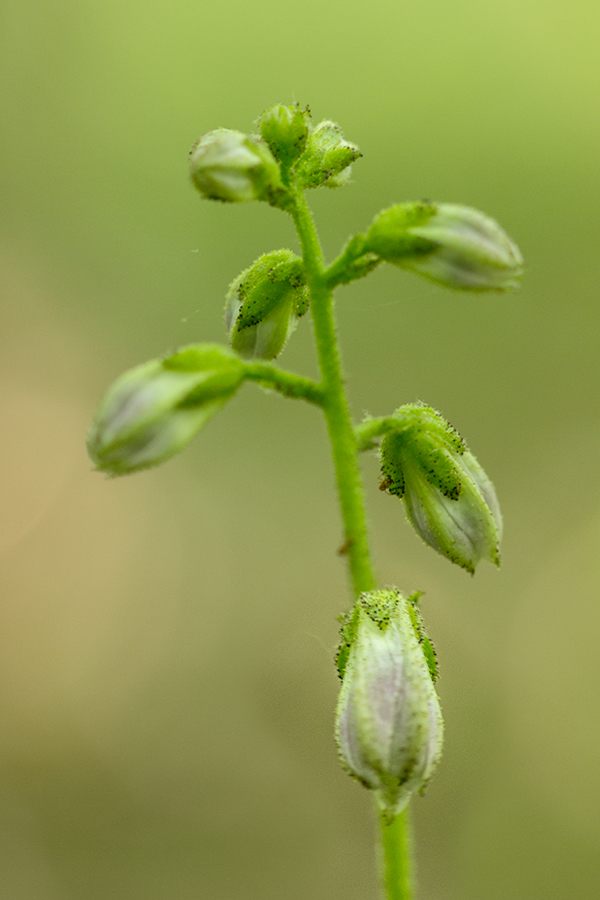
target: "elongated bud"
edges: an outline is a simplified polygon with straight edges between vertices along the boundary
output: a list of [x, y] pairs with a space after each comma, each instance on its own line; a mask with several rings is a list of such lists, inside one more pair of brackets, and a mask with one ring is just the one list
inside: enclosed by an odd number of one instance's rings
[[332, 188], [341, 186], [347, 182], [350, 176], [350, 165], [362, 155], [358, 147], [344, 139], [340, 126], [333, 122], [326, 120], [318, 124], [309, 135], [306, 149], [296, 167], [299, 183], [303, 188], [314, 188], [324, 185]]
[[181, 450], [216, 411], [220, 409], [236, 391], [244, 377], [244, 364], [225, 348], [215, 345], [191, 345], [162, 360], [153, 360], [124, 373], [110, 388], [98, 407], [88, 438], [88, 451], [97, 468], [111, 475], [122, 475], [159, 464]]
[[444, 286], [475, 291], [495, 290], [506, 291], [517, 289], [523, 269], [523, 259], [518, 248], [495, 220], [474, 209], [458, 205], [423, 202], [402, 204], [383, 211], [374, 220], [366, 237], [366, 247], [386, 261], [426, 276]]
[[206, 198], [230, 202], [240, 202], [252, 200], [263, 200], [275, 206], [284, 206], [288, 195], [282, 183], [278, 165], [267, 145], [258, 137], [227, 129], [217, 129], [202, 136], [192, 147], [189, 158], [191, 178], [195, 186]]
[[403, 499], [408, 518], [418, 535], [429, 545], [452, 561], [473, 573], [478, 562], [483, 558], [499, 566], [499, 544], [502, 533], [502, 518], [493, 485], [461, 437], [441, 415], [430, 407], [411, 403], [398, 409], [392, 418], [398, 424], [383, 439], [381, 446], [381, 488]]
[[274, 156], [282, 165], [286, 169], [304, 152], [309, 134], [310, 124], [310, 115], [308, 109], [302, 110], [299, 105], [289, 106], [279, 104], [266, 110], [261, 116], [258, 123], [260, 128], [262, 138], [268, 145]]
[[378, 803], [389, 822], [404, 808], [412, 793], [424, 788], [432, 775], [441, 754], [443, 738], [443, 723], [439, 703], [427, 659], [423, 650], [422, 623], [412, 603], [395, 590], [378, 590], [361, 595], [353, 612], [344, 619], [338, 666], [343, 653], [342, 684], [336, 714], [336, 740], [343, 767], [364, 786], [376, 792]]
[[290, 251], [284, 249], [262, 255], [230, 285], [226, 303], [226, 326], [232, 347], [237, 353], [246, 358], [272, 359], [279, 355], [298, 320], [308, 309], [309, 295], [305, 280], [302, 260]]

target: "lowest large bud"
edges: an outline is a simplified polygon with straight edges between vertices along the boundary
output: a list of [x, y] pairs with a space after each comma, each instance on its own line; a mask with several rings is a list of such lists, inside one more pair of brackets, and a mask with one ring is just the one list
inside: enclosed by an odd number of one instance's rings
[[234, 394], [244, 377], [244, 364], [225, 348], [215, 345], [191, 345], [162, 360], [153, 360], [124, 373], [110, 388], [98, 407], [88, 438], [88, 451], [97, 468], [111, 475], [123, 475], [159, 464], [184, 448], [199, 430]]
[[306, 284], [302, 260], [289, 250], [283, 249], [262, 255], [232, 283], [227, 294], [225, 317], [227, 330], [233, 349], [245, 358], [273, 359], [278, 356], [296, 325], [298, 320], [308, 309], [309, 293]]
[[376, 253], [383, 260], [426, 276], [447, 287], [477, 291], [495, 290], [504, 291], [517, 289], [523, 269], [523, 259], [519, 249], [495, 220], [474, 209], [458, 205], [419, 202], [398, 205], [385, 210], [376, 216], [366, 236], [366, 250]]
[[429, 545], [452, 561], [473, 573], [478, 562], [483, 558], [499, 566], [499, 544], [502, 533], [502, 517], [493, 485], [456, 430], [433, 408], [416, 404], [409, 404], [398, 409], [389, 422], [393, 427], [383, 438], [381, 446], [381, 488], [403, 499], [408, 518], [418, 535]]
[[240, 202], [252, 200], [264, 200], [275, 206], [284, 206], [288, 194], [282, 183], [279, 167], [267, 145], [257, 136], [244, 134], [237, 131], [220, 128], [205, 134], [192, 147], [189, 157], [191, 179], [195, 186], [206, 198], [230, 202]]
[[419, 615], [411, 602], [394, 590], [378, 590], [361, 595], [353, 613], [349, 614], [342, 627], [342, 641], [338, 661], [342, 682], [336, 715], [336, 738], [343, 767], [367, 788], [375, 791], [380, 808], [389, 823], [405, 806], [413, 792], [424, 788], [432, 775], [441, 754], [443, 738], [443, 721], [430, 667], [423, 648], [425, 640]]

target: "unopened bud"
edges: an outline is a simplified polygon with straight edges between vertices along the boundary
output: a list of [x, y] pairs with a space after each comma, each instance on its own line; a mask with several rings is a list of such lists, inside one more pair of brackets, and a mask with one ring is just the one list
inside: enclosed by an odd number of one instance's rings
[[494, 290], [505, 291], [517, 289], [523, 269], [523, 259], [519, 249], [495, 220], [472, 208], [450, 204], [436, 204], [425, 202], [402, 204], [383, 211], [373, 221], [366, 238], [367, 249], [377, 254], [386, 261], [426, 276], [447, 287], [477, 291]]
[[124, 373], [110, 388], [98, 407], [88, 438], [88, 451], [97, 468], [111, 475], [122, 475], [159, 464], [184, 448], [203, 425], [236, 391], [244, 377], [244, 364], [227, 349], [216, 345], [190, 345], [164, 360], [153, 360]]
[[275, 158], [287, 169], [303, 152], [306, 146], [310, 125], [310, 115], [308, 109], [302, 110], [299, 105], [289, 106], [279, 104], [266, 110], [259, 119], [259, 123], [262, 138], [268, 145]]
[[343, 767], [364, 786], [376, 792], [378, 804], [389, 822], [402, 810], [414, 792], [423, 789], [431, 777], [441, 754], [443, 738], [443, 723], [439, 704], [428, 662], [423, 650], [420, 626], [411, 602], [394, 590], [380, 590], [361, 594], [353, 613], [347, 616], [342, 628], [342, 650], [346, 653], [342, 674], [342, 684], [336, 712], [336, 740]]
[[278, 356], [297, 323], [297, 319], [305, 313], [308, 307], [309, 295], [305, 280], [302, 260], [290, 251], [284, 249], [265, 254], [258, 259], [233, 282], [229, 289], [226, 304], [226, 326], [233, 349], [245, 358], [273, 359]]
[[346, 183], [350, 176], [350, 165], [362, 155], [357, 146], [347, 141], [343, 137], [340, 126], [333, 122], [326, 120], [318, 124], [309, 135], [306, 149], [296, 168], [300, 185], [305, 188], [314, 188], [324, 185], [331, 187], [339, 187]]
[[279, 167], [267, 145], [258, 137], [227, 129], [217, 129], [202, 136], [191, 149], [189, 162], [192, 181], [198, 190], [208, 199], [235, 202], [254, 200], [264, 200], [275, 206], [284, 205], [287, 193], [281, 181]]
[[452, 561], [473, 573], [478, 562], [483, 558], [499, 566], [499, 544], [502, 533], [502, 517], [493, 485], [460, 436], [442, 416], [430, 407], [410, 404], [398, 409], [392, 418], [397, 421], [397, 427], [384, 436], [381, 446], [381, 488], [403, 499], [408, 518], [418, 535], [429, 545]]

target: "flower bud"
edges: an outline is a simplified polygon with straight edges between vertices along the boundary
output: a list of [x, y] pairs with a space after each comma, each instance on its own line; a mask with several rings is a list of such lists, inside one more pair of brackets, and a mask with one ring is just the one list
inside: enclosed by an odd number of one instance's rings
[[381, 488], [403, 499], [408, 519], [419, 536], [429, 545], [452, 561], [473, 573], [479, 560], [485, 559], [499, 566], [499, 544], [502, 533], [502, 518], [493, 485], [461, 437], [443, 417], [432, 408], [410, 403], [398, 409], [392, 418], [398, 423], [383, 439], [381, 446]]
[[519, 249], [495, 220], [472, 208], [450, 204], [435, 204], [424, 202], [398, 205], [383, 211], [374, 220], [367, 234], [367, 249], [378, 254], [383, 260], [423, 275], [447, 287], [477, 291], [492, 290], [506, 291], [517, 289], [523, 268], [523, 260]]
[[306, 146], [310, 127], [310, 114], [308, 109], [302, 110], [299, 105], [289, 106], [278, 104], [265, 111], [259, 119], [259, 124], [262, 138], [268, 145], [274, 156], [286, 170], [302, 154]]
[[236, 391], [244, 377], [244, 365], [228, 349], [215, 345], [191, 345], [163, 360], [153, 360], [124, 373], [110, 388], [100, 404], [88, 436], [88, 451], [97, 468], [111, 475], [125, 474], [159, 464], [184, 448], [201, 427]]
[[350, 165], [362, 155], [357, 146], [347, 141], [343, 137], [340, 126], [333, 122], [326, 120], [318, 124], [309, 135], [306, 149], [296, 168], [299, 184], [304, 188], [314, 188], [324, 185], [331, 187], [339, 187], [346, 183], [350, 176]]
[[353, 613], [347, 616], [342, 629], [342, 648], [349, 652], [342, 673], [342, 684], [336, 712], [336, 738], [342, 766], [364, 786], [374, 791], [383, 814], [389, 822], [404, 808], [413, 792], [424, 788], [432, 775], [441, 754], [443, 738], [443, 722], [438, 699], [423, 649], [412, 603], [394, 590], [378, 590], [361, 595]]
[[206, 134], [195, 143], [190, 152], [190, 170], [193, 183], [206, 198], [231, 202], [239, 202], [251, 200], [264, 200], [275, 206], [284, 206], [287, 193], [281, 181], [279, 168], [268, 147], [261, 139], [253, 135], [249, 136], [233, 130], [220, 128]]
[[297, 319], [305, 313], [308, 307], [309, 295], [305, 280], [302, 260], [290, 251], [284, 249], [265, 254], [257, 260], [232, 283], [227, 294], [225, 318], [227, 331], [233, 349], [245, 358], [272, 359], [279, 355], [297, 323]]

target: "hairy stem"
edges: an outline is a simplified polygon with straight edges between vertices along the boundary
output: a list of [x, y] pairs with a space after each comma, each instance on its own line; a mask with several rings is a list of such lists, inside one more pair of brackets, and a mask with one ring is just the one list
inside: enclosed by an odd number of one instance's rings
[[355, 433], [359, 452], [371, 449], [376, 445], [373, 442], [375, 438], [383, 436], [398, 425], [398, 420], [391, 417], [379, 417], [377, 418], [369, 418], [355, 426]]
[[273, 365], [263, 362], [251, 362], [246, 365], [245, 374], [246, 378], [257, 382], [264, 386], [275, 390], [287, 397], [304, 399], [318, 406], [323, 406], [323, 392], [321, 386], [312, 380], [280, 369]]
[[383, 880], [385, 888], [385, 897], [389, 900], [409, 900], [412, 894], [411, 863], [411, 844], [407, 810], [403, 810], [389, 825], [381, 815], [381, 834], [383, 873]]
[[356, 595], [375, 588], [375, 580], [371, 562], [362, 485], [358, 462], [356, 439], [345, 392], [333, 310], [333, 292], [326, 280], [322, 252], [310, 212], [302, 195], [297, 192], [292, 212], [301, 242], [307, 281], [311, 294], [311, 309], [322, 381], [323, 405], [331, 444], [344, 529], [344, 541], [343, 550], [347, 555], [353, 589]]
[[[350, 413], [345, 390], [333, 309], [333, 291], [324, 266], [322, 251], [310, 212], [303, 196], [297, 191], [291, 211], [301, 242], [306, 276], [311, 295], [311, 308], [321, 376], [322, 405], [326, 419], [331, 444], [345, 536], [343, 551], [347, 555], [353, 591], [356, 595], [374, 589], [376, 585], [370, 555], [363, 491], [358, 458], [359, 447]], [[387, 900], [410, 900], [411, 895], [408, 875], [409, 845], [405, 814], [401, 814], [390, 826], [382, 825], [382, 842], [385, 873], [384, 880]]]

